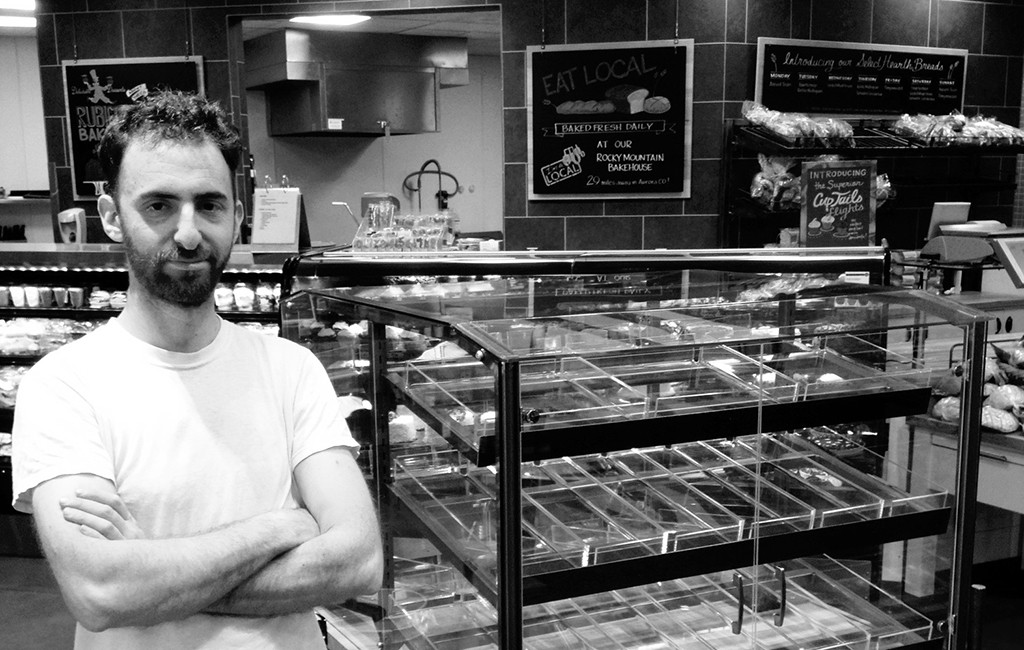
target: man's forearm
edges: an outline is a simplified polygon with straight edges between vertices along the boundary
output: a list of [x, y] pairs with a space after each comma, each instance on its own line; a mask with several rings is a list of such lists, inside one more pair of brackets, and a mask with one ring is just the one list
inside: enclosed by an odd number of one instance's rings
[[[194, 537], [154, 540], [129, 540], [114, 542], [84, 538], [73, 546], [61, 546], [61, 536], [43, 534], [44, 546], [71, 611], [86, 628], [96, 630], [116, 627], [148, 625], [182, 618], [203, 610], [281, 554], [301, 544], [317, 533], [315, 523], [304, 510], [281, 510], [255, 516]], [[62, 522], [43, 521], [42, 526], [66, 525]]]
[[212, 613], [251, 616], [270, 616], [309, 610], [318, 605], [329, 605], [342, 602], [354, 596], [376, 591], [379, 587], [381, 564], [379, 540], [370, 537], [355, 541], [337, 531], [329, 531], [299, 546], [273, 560], [212, 605], [205, 611]]

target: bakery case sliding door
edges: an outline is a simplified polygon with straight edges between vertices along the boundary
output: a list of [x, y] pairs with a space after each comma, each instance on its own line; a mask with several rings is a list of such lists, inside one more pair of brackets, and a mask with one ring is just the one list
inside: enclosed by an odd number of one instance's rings
[[[930, 418], [939, 397], [936, 387], [970, 368], [983, 372], [986, 317], [923, 293], [864, 292], [841, 295], [828, 291], [779, 301], [779, 332], [800, 333], [789, 340], [762, 341], [748, 350], [761, 363], [754, 383], [783, 390], [762, 402], [758, 435], [699, 442], [709, 474], [760, 504], [751, 517], [755, 547], [754, 564], [723, 576], [745, 608], [754, 648], [971, 648], [969, 570], [961, 558], [970, 558], [973, 527], [956, 523], [973, 520], [974, 483], [969, 468], [977, 459], [962, 458], [963, 474], [934, 485], [913, 471], [913, 423]], [[978, 439], [977, 407], [951, 417], [965, 451]], [[959, 341], [960, 358], [925, 358], [923, 340]], [[979, 404], [981, 377], [962, 376], [957, 400]]]
[[[984, 318], [931, 295], [827, 282], [789, 286], [791, 293], [751, 290], [780, 279], [752, 274], [656, 272], [629, 274], [630, 290], [658, 285], [657, 300], [567, 299], [616, 293], [593, 291], [610, 276], [577, 271], [571, 275], [501, 275], [298, 292], [284, 306], [285, 336], [332, 350], [338, 335], [312, 333], [311, 321], [340, 332], [354, 324], [365, 329], [327, 369], [335, 377], [351, 370], [360, 398], [370, 403], [372, 431], [362, 433], [380, 501], [388, 552], [387, 587], [372, 606], [321, 611], [329, 627], [393, 648], [877, 649], [966, 647], [956, 625], [964, 568], [958, 566], [957, 495], [911, 478], [906, 418], [928, 416], [933, 384], [949, 373], [916, 354], [915, 342], [932, 328], [965, 341], [963, 367], [970, 366]], [[964, 381], [963, 400], [977, 399], [972, 381]], [[965, 441], [974, 422], [959, 422]]]

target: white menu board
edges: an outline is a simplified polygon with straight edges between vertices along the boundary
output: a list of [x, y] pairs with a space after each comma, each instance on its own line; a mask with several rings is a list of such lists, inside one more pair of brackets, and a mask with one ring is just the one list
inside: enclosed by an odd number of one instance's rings
[[258, 189], [254, 195], [254, 209], [251, 240], [252, 250], [258, 252], [297, 252], [299, 247], [299, 229], [302, 206], [302, 197], [299, 188], [272, 188]]

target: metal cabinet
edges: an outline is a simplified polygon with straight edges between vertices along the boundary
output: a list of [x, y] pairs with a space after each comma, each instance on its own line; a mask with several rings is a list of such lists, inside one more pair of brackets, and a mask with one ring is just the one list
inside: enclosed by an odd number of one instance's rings
[[[932, 384], [948, 369], [914, 357], [914, 342], [927, 329], [961, 337], [965, 368], [983, 350], [986, 316], [927, 293], [844, 283], [840, 271], [885, 269], [884, 251], [745, 251], [632, 253], [459, 255], [415, 260], [340, 254], [294, 262], [294, 290], [282, 305], [282, 334], [311, 347], [324, 363], [341, 399], [357, 408], [357, 435], [365, 445], [364, 461], [380, 502], [388, 556], [387, 587], [374, 605], [375, 634], [385, 648], [967, 648], [964, 544], [970, 545], [971, 470], [978, 458], [963, 453], [948, 483], [921, 485], [899, 463], [906, 418], [930, 412]], [[958, 428], [964, 449], [977, 448], [978, 424], [967, 407]], [[331, 625], [359, 627], [352, 607], [325, 610]], [[970, 373], [962, 397], [966, 405], [980, 396]]]

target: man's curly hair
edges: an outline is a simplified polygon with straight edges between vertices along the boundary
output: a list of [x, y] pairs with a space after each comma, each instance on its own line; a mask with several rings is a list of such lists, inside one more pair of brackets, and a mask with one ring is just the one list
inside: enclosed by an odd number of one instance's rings
[[122, 107], [111, 117], [100, 140], [98, 155], [107, 181], [107, 193], [114, 196], [124, 152], [133, 140], [156, 144], [164, 141], [185, 142], [211, 142], [218, 147], [232, 175], [237, 171], [240, 162], [243, 146], [237, 129], [229, 122], [225, 113], [217, 102], [208, 100], [196, 94], [178, 91], [160, 91], [150, 95], [141, 102]]

